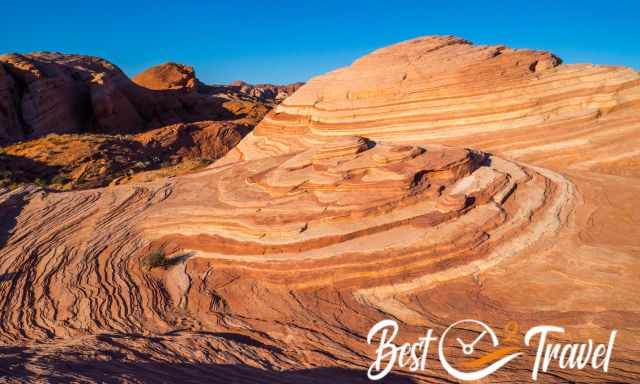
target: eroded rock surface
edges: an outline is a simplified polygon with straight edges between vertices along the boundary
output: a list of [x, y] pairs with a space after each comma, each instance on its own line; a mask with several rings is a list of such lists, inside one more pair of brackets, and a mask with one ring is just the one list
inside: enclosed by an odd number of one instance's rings
[[[537, 380], [547, 382], [636, 382], [640, 374], [638, 350], [640, 211], [636, 203], [640, 184], [626, 163], [599, 156], [599, 144], [624, 155], [637, 136], [637, 72], [619, 68], [564, 65], [551, 53], [477, 46], [453, 37], [428, 37], [379, 50], [352, 65], [310, 81], [276, 109], [226, 157], [203, 172], [152, 182], [52, 194], [33, 187], [0, 191], [0, 245], [0, 314], [1, 372], [11, 380], [46, 378], [69, 381], [166, 380], [229, 382], [364, 382], [376, 351], [365, 339], [370, 327], [381, 319], [394, 318], [402, 325], [400, 341], [416, 341], [430, 327], [439, 333], [455, 321], [471, 318], [485, 321], [500, 333], [515, 320], [520, 337], [531, 326], [548, 324], [566, 327], [567, 333], [556, 342], [606, 341], [612, 328], [619, 331], [609, 371], [560, 369], [555, 364]], [[452, 382], [432, 351], [425, 371], [413, 373], [398, 368], [388, 382]], [[523, 349], [524, 355], [490, 376], [491, 381], [522, 382], [530, 380], [535, 349]], [[144, 269], [139, 261], [159, 248], [165, 251], [167, 268]], [[550, 145], [544, 159], [518, 152], [531, 140], [546, 140]], [[466, 361], [459, 344], [447, 347], [452, 361]], [[569, 145], [582, 137], [590, 143], [586, 154]], [[171, 143], [173, 135], [156, 134], [154, 141]], [[490, 343], [479, 343], [477, 349], [491, 351]], [[609, 134], [601, 143], [598, 133]]]
[[152, 68], [139, 75], [132, 82], [118, 67], [103, 59], [87, 56], [43, 52], [24, 55], [20, 54], [7, 54], [0, 57], [0, 144], [36, 138], [50, 134], [81, 133], [132, 134], [172, 124], [214, 120], [231, 120], [243, 117], [226, 107], [228, 103], [243, 105], [245, 110], [260, 108], [268, 102], [265, 112], [275, 101], [275, 97], [260, 99], [230, 86], [206, 86], [198, 81], [192, 68], [178, 64], [168, 64]]
[[309, 147], [318, 136], [322, 138], [346, 135], [361, 135], [376, 140], [413, 143], [440, 143], [459, 146], [469, 146], [505, 156], [548, 166], [558, 165], [559, 169], [596, 170], [612, 174], [639, 175], [640, 115], [640, 74], [628, 68], [584, 64], [574, 65], [561, 64], [561, 60], [548, 52], [510, 49], [504, 46], [479, 46], [459, 38], [435, 36], [419, 38], [378, 50], [356, 61], [352, 65], [312, 79], [271, 113], [229, 159], [252, 159]]
[[112, 182], [141, 181], [185, 173], [202, 168], [226, 154], [256, 125], [273, 106], [279, 93], [253, 96], [235, 86], [207, 86], [198, 81], [192, 67], [171, 63], [154, 67], [137, 76], [133, 82], [111, 63], [94, 57], [48, 53], [26, 55], [11, 54], [0, 57], [0, 186], [13, 187], [30, 182], [53, 189], [83, 189], [105, 186]]
[[106, 186], [112, 183], [121, 184], [134, 181], [145, 181], [192, 172], [205, 167], [223, 156], [238, 143], [253, 128], [255, 121], [251, 117], [230, 121], [203, 121], [169, 125], [133, 135], [77, 134], [52, 135], [0, 148], [0, 187], [14, 188], [26, 183], [34, 183], [50, 190], [86, 189]]

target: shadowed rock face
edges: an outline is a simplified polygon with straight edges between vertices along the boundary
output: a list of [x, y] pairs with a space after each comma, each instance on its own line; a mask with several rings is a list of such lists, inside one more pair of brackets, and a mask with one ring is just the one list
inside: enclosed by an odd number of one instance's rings
[[130, 80], [119, 68], [105, 60], [94, 57], [53, 53], [36, 53], [27, 55], [11, 54], [0, 56], [0, 144], [40, 137], [52, 133], [91, 133], [129, 134], [172, 124], [212, 120], [228, 120], [242, 118], [224, 105], [230, 101], [247, 105], [246, 109], [263, 103], [255, 97], [239, 92], [232, 87], [214, 87], [200, 86], [191, 67], [173, 64], [153, 68], [136, 77], [141, 86]]
[[53, 190], [87, 189], [106, 186], [112, 183], [117, 184], [145, 181], [194, 171], [203, 168], [223, 155], [232, 148], [252, 129], [255, 122], [252, 117], [229, 121], [204, 121], [169, 125], [134, 135], [79, 134], [54, 135], [15, 144], [0, 149], [0, 187], [14, 187], [27, 183], [35, 183]]
[[[159, 381], [183, 371], [186, 380], [225, 374], [237, 382], [363, 381], [376, 352], [364, 341], [372, 324], [389, 317], [401, 322], [401, 341], [416, 341], [430, 327], [438, 334], [452, 322], [470, 318], [482, 320], [501, 333], [509, 321], [517, 321], [521, 333], [534, 325], [551, 324], [565, 327], [568, 333], [554, 342], [607, 341], [610, 329], [619, 330], [609, 372], [563, 370], [554, 365], [538, 379], [545, 382], [635, 382], [640, 374], [637, 361], [639, 298], [640, 211], [635, 201], [640, 185], [635, 177], [621, 176], [630, 168], [617, 160], [589, 157], [598, 172], [586, 171], [585, 156], [565, 142], [586, 135], [597, 150], [599, 131], [612, 133], [606, 144], [626, 155], [627, 141], [638, 135], [633, 124], [637, 73], [625, 69], [589, 66], [565, 66], [549, 53], [475, 46], [454, 37], [430, 37], [407, 42], [375, 52], [347, 67], [312, 80], [284, 102], [225, 158], [202, 172], [149, 183], [49, 194], [33, 187], [0, 192], [0, 215], [13, 218], [2, 227], [0, 257], [0, 342], [9, 381], [38, 377], [89, 381], [118, 380]], [[452, 382], [432, 350], [424, 372], [414, 373], [398, 369], [388, 382]], [[530, 380], [535, 350], [523, 348], [524, 355], [493, 374], [491, 380], [516, 383]], [[505, 154], [524, 146], [524, 137], [551, 142], [548, 159], [513, 160]], [[142, 269], [139, 260], [160, 247], [173, 262], [170, 268]], [[452, 361], [466, 362], [459, 344], [447, 347]], [[504, 148], [499, 156], [476, 148]], [[593, 128], [587, 131], [576, 128], [578, 120]], [[493, 346], [483, 342], [476, 348], [490, 352]], [[598, 116], [587, 112], [595, 105], [601, 111]]]
[[[279, 93], [253, 96], [235, 86], [207, 86], [198, 81], [192, 67], [171, 63], [151, 68], [131, 81], [115, 66], [104, 60], [86, 56], [40, 53], [27, 55], [0, 55], [0, 141], [3, 163], [0, 167], [0, 186], [13, 186], [33, 181], [54, 189], [83, 189], [105, 186], [112, 182], [141, 181], [193, 171], [221, 157], [255, 126], [273, 106]], [[24, 167], [28, 162], [37, 163], [47, 167]]]

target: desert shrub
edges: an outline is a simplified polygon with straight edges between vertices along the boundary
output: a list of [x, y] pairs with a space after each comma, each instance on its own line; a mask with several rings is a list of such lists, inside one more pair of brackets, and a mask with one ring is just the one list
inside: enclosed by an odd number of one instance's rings
[[198, 158], [197, 160], [200, 165], [203, 166], [207, 166], [213, 163], [214, 161], [214, 160], [206, 158]]
[[161, 247], [157, 249], [153, 250], [146, 256], [141, 260], [142, 266], [150, 270], [150, 269], [160, 267], [166, 268], [169, 264], [169, 259], [168, 261], [165, 251]]
[[47, 181], [45, 179], [41, 178], [36, 178], [33, 183], [40, 187], [44, 187], [47, 186]]
[[51, 183], [54, 184], [58, 184], [63, 185], [69, 182], [70, 180], [69, 178], [64, 175], [60, 174], [58, 174], [51, 179]]

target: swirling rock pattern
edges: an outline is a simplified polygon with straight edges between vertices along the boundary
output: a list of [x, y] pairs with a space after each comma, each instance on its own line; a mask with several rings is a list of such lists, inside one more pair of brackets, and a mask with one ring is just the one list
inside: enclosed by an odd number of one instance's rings
[[[311, 80], [265, 119], [229, 160], [258, 158], [307, 147], [317, 139], [345, 135], [361, 135], [377, 140], [469, 146], [509, 157], [550, 166], [557, 164], [563, 168], [604, 170], [614, 174], [638, 175], [640, 111], [640, 75], [631, 69], [619, 67], [562, 64], [560, 59], [547, 52], [511, 49], [503, 46], [478, 46], [457, 37], [427, 37], [412, 40], [378, 50], [356, 61], [349, 67], [339, 69]], [[588, 151], [590, 156], [579, 156]]]
[[[203, 172], [155, 182], [60, 193], [31, 188], [0, 191], [0, 214], [5, 218], [0, 229], [0, 360], [0, 372], [11, 380], [150, 381], [170, 380], [228, 382], [364, 382], [375, 352], [364, 340], [370, 327], [384, 317], [401, 321], [403, 341], [415, 341], [429, 326], [439, 331], [457, 320], [475, 317], [500, 329], [514, 319], [523, 331], [533, 325], [552, 324], [567, 327], [566, 341], [607, 340], [609, 329], [620, 330], [609, 372], [563, 370], [554, 365], [540, 377], [545, 382], [635, 382], [638, 376], [638, 263], [640, 213], [633, 199], [640, 191], [636, 178], [621, 176], [625, 168], [608, 160], [607, 173], [586, 172], [582, 160], [570, 161], [565, 169], [559, 159], [524, 162], [474, 149], [494, 145], [522, 145], [515, 136], [493, 133], [494, 142], [482, 146], [472, 126], [482, 116], [468, 111], [481, 108], [524, 137], [518, 118], [506, 119], [508, 109], [489, 105], [497, 100], [512, 106], [535, 89], [535, 76], [551, 76], [547, 91], [553, 93], [566, 86], [558, 73], [573, 67], [573, 76], [589, 76], [602, 68], [565, 66], [549, 53], [474, 46], [455, 38], [424, 38], [380, 50], [349, 67], [313, 80], [285, 102], [230, 154]], [[632, 118], [634, 82], [609, 86], [597, 85], [526, 108], [556, 109], [570, 127], [575, 112], [594, 103], [618, 102], [606, 114], [581, 120], [602, 130]], [[452, 382], [431, 352], [426, 370], [415, 374], [399, 368], [389, 382]], [[528, 381], [535, 351], [531, 350], [490, 377], [498, 381]], [[169, 255], [169, 267], [144, 270], [139, 260], [160, 247]], [[433, 124], [453, 119], [444, 109], [470, 124], [450, 128], [461, 136], [437, 137]], [[565, 128], [539, 127], [551, 141], [561, 139]], [[395, 68], [409, 68], [400, 57], [409, 57], [412, 70], [396, 79]], [[608, 76], [633, 77], [633, 71], [612, 68]], [[609, 145], [627, 148], [621, 136], [613, 135]], [[463, 358], [459, 347], [451, 346], [452, 359]], [[505, 100], [495, 95], [514, 87]], [[588, 96], [594, 88], [604, 96]], [[384, 63], [385, 71], [370, 72]]]

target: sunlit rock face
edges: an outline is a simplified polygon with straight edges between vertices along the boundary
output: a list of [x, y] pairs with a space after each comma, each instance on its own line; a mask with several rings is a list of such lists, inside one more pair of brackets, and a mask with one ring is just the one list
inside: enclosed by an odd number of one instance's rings
[[[366, 382], [366, 370], [375, 358], [374, 347], [365, 342], [370, 327], [382, 319], [396, 319], [401, 325], [402, 341], [414, 341], [432, 327], [438, 333], [457, 320], [473, 318], [490, 324], [502, 335], [507, 323], [516, 321], [520, 338], [533, 325], [551, 324], [565, 327], [568, 333], [553, 340], [606, 342], [612, 328], [619, 331], [609, 371], [564, 370], [553, 364], [538, 380], [546, 382], [634, 382], [640, 374], [638, 349], [640, 213], [636, 200], [640, 190], [630, 149], [637, 138], [637, 73], [627, 69], [563, 64], [550, 53], [473, 45], [453, 37], [425, 37], [379, 50], [347, 67], [312, 80], [284, 102], [231, 152], [202, 172], [159, 181], [53, 194], [32, 187], [0, 192], [0, 214], [6, 218], [0, 237], [0, 344], [24, 346], [30, 365], [2, 371], [63, 378], [69, 381], [104, 381], [104, 375], [150, 380], [160, 374], [173, 380], [197, 380], [203, 377], [220, 382]], [[389, 382], [452, 382], [432, 351], [423, 372], [396, 369]], [[504, 382], [530, 381], [535, 349], [523, 349], [524, 354], [489, 377]], [[159, 248], [167, 254], [169, 266], [147, 270], [139, 262]], [[459, 344], [447, 347], [452, 362], [467, 361]], [[485, 340], [476, 347], [489, 353], [494, 347]]]
[[[417, 146], [380, 143], [350, 135], [295, 153], [239, 163], [164, 182], [49, 195], [37, 190], [22, 189], [3, 193], [2, 210], [7, 215], [19, 208], [14, 231], [2, 250], [3, 269], [30, 270], [12, 277], [13, 284], [2, 286], [4, 314], [2, 340], [76, 337], [107, 332], [145, 333], [168, 332], [184, 321], [191, 331], [212, 331], [273, 332], [276, 348], [286, 348], [278, 336], [293, 330], [277, 324], [286, 320], [307, 325], [303, 314], [325, 317], [338, 310], [353, 330], [362, 330], [386, 313], [414, 325], [430, 325], [420, 312], [398, 303], [401, 297], [412, 298], [446, 282], [476, 275], [514, 257], [531, 243], [554, 236], [567, 221], [567, 216], [575, 203], [572, 184], [556, 173], [523, 166], [476, 151], [439, 146]], [[168, 269], [145, 272], [138, 263], [151, 249], [164, 248], [177, 264]], [[334, 320], [325, 325], [333, 335], [330, 349], [344, 342], [362, 349], [352, 335], [340, 333]], [[337, 294], [352, 304], [329, 309], [314, 305], [307, 295], [331, 298]], [[199, 337], [175, 345], [183, 354]], [[260, 358], [277, 365], [278, 355], [264, 352]], [[331, 363], [319, 355], [309, 361], [310, 365]], [[250, 362], [251, 351], [242, 346], [244, 364]], [[303, 342], [308, 346], [321, 347], [322, 341]], [[227, 362], [225, 357], [215, 357], [215, 362]], [[370, 313], [361, 318], [358, 312]]]
[[193, 67], [188, 66], [176, 63], [166, 63], [146, 69], [132, 78], [133, 82], [146, 88], [155, 90], [187, 88], [194, 88], [198, 86], [199, 82], [194, 71]]
[[[544, 197], [546, 177], [529, 175], [518, 165], [500, 160], [492, 162], [489, 156], [467, 150], [438, 147], [403, 146], [380, 144], [358, 137], [345, 138], [295, 154], [241, 163], [204, 177], [191, 178], [188, 184], [177, 186], [176, 198], [168, 200], [166, 208], [158, 209], [142, 226], [143, 232], [156, 243], [165, 243], [208, 259], [217, 260], [218, 268], [233, 268], [238, 265], [247, 266], [260, 274], [262, 280], [294, 287], [340, 287], [361, 288], [378, 286], [387, 279], [396, 283], [470, 263], [477, 256], [463, 251], [505, 240], [526, 225], [518, 217], [544, 207], [553, 199]], [[525, 206], [509, 205], [509, 211], [500, 207], [519, 184], [521, 194], [530, 193], [537, 197]], [[487, 231], [496, 232], [491, 242]]]
[[513, 158], [575, 169], [593, 169], [615, 174], [639, 174], [638, 130], [640, 122], [640, 77], [637, 72], [627, 68], [584, 64], [574, 65], [561, 64], [561, 60], [548, 52], [512, 49], [504, 46], [488, 46], [474, 45], [460, 38], [435, 36], [419, 38], [377, 50], [346, 67], [312, 79], [271, 113], [229, 159], [262, 157], [308, 147], [318, 138], [348, 135], [361, 135], [377, 140], [417, 143], [422, 142], [474, 147]]

